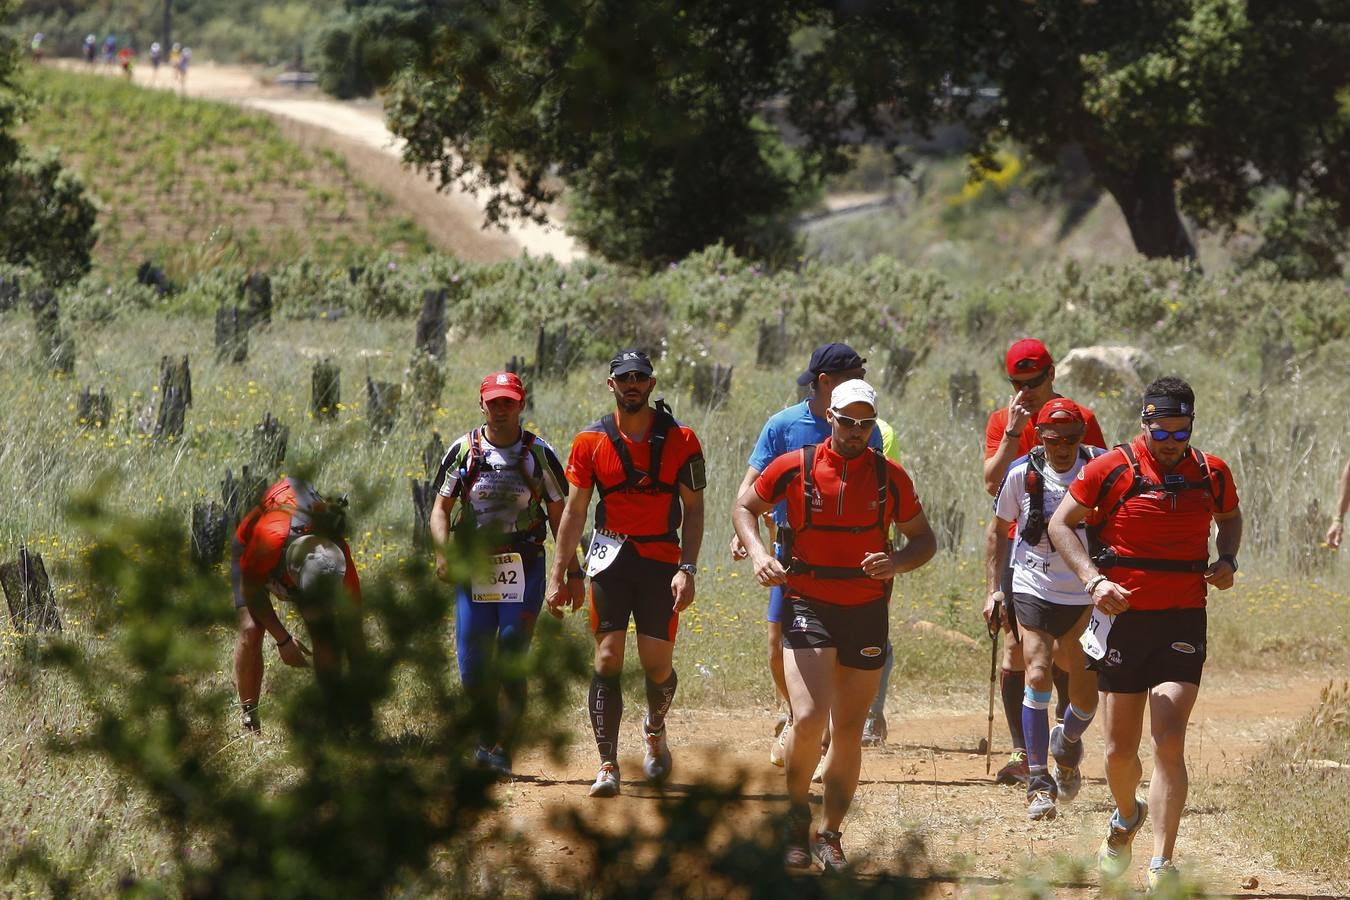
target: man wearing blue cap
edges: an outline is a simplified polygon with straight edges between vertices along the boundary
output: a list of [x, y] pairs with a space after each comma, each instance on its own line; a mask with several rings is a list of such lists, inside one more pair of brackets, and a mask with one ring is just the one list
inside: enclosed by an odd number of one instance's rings
[[[773, 459], [807, 445], [821, 443], [831, 435], [831, 427], [826, 415], [834, 388], [847, 381], [864, 378], [866, 361], [848, 343], [834, 342], [817, 347], [812, 354], [808, 367], [798, 378], [798, 385], [813, 388], [810, 397], [771, 416], [763, 427], [748, 463], [748, 469], [736, 496], [743, 495]], [[770, 668], [778, 697], [786, 700], [788, 696], [784, 670], [782, 642], [782, 626], [786, 612], [783, 587], [770, 588], [767, 619]], [[778, 503], [773, 510], [772, 521], [776, 535], [773, 550], [777, 555], [790, 540], [791, 531], [787, 523], [787, 503]], [[776, 740], [770, 750], [770, 762], [776, 766], [783, 766], [786, 741], [785, 725], [791, 722], [791, 709], [786, 723], [780, 723]], [[730, 548], [733, 559], [745, 559], [748, 553], [737, 535], [733, 535]], [[884, 699], [893, 657], [888, 653], [877, 697]], [[879, 724], [875, 712], [879, 704], [874, 704], [865, 736], [884, 729], [884, 724]], [[869, 446], [879, 449], [883, 446], [881, 428], [870, 433]]]

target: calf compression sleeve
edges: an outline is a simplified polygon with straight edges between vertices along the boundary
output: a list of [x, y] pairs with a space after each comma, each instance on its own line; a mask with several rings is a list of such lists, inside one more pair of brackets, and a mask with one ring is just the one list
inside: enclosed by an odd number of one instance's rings
[[1078, 742], [1085, 731], [1094, 718], [1096, 711], [1085, 713], [1070, 704], [1064, 716], [1063, 723], [1063, 735], [1066, 740]]
[[620, 675], [604, 676], [593, 672], [588, 707], [598, 753], [602, 761], [617, 761], [617, 740], [619, 732], [623, 706]]
[[663, 730], [665, 723], [665, 718], [671, 706], [678, 681], [676, 672], [672, 669], [669, 678], [663, 683], [657, 684], [649, 676], [645, 682], [648, 705], [648, 727], [653, 734]]
[[1025, 749], [1026, 745], [1023, 730], [1021, 709], [1025, 684], [1025, 672], [1006, 669], [1001, 670], [1000, 688], [1002, 701], [1013, 747], [1014, 750]]
[[1022, 724], [1027, 741], [1026, 746], [1028, 768], [1031, 774], [1044, 774], [1047, 770], [1047, 762], [1049, 738], [1048, 709], [1051, 699], [1051, 692], [1038, 692], [1029, 686], [1025, 688], [1021, 712]]

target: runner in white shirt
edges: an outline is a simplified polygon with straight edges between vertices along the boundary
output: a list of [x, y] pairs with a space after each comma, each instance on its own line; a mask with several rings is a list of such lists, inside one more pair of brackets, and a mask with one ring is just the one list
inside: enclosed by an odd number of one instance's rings
[[[1011, 465], [996, 497], [986, 542], [988, 597], [985, 607], [986, 621], [992, 617], [1001, 573], [1009, 552], [1008, 530], [1012, 521], [1018, 524], [1013, 556], [1012, 597], [1004, 600], [1013, 603], [1026, 661], [1026, 684], [1021, 712], [1030, 776], [1027, 787], [1028, 819], [1054, 819], [1058, 800], [1071, 801], [1080, 789], [1081, 736], [1095, 714], [1098, 699], [1095, 674], [1088, 671], [1078, 639], [1087, 624], [1092, 603], [1079, 578], [1054, 549], [1045, 528], [1083, 464], [1103, 451], [1082, 444], [1086, 420], [1080, 407], [1066, 398], [1054, 398], [1041, 408], [1034, 423], [1043, 444]], [[1070, 703], [1062, 725], [1050, 730], [1048, 709], [1052, 695], [1052, 662], [1070, 674]], [[1052, 753], [1057, 763], [1053, 778], [1049, 773], [1047, 757]], [[1006, 616], [1002, 627], [1010, 628]], [[1080, 529], [1079, 540], [1087, 543]]]

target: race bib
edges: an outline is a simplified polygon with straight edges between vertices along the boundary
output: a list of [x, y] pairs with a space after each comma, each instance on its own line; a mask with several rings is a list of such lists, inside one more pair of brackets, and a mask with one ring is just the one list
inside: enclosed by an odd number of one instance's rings
[[1091, 659], [1100, 660], [1106, 655], [1107, 638], [1114, 622], [1115, 616], [1102, 613], [1098, 608], [1094, 607], [1089, 621], [1086, 628], [1080, 637], [1080, 643], [1086, 653]]
[[593, 577], [608, 568], [616, 559], [623, 544], [626, 540], [626, 536], [596, 528], [593, 533], [586, 562], [586, 569], [587, 575]]
[[490, 566], [487, 572], [475, 578], [471, 586], [471, 600], [476, 603], [519, 603], [524, 601], [525, 587], [525, 578], [522, 557], [518, 552], [491, 556], [489, 560]]

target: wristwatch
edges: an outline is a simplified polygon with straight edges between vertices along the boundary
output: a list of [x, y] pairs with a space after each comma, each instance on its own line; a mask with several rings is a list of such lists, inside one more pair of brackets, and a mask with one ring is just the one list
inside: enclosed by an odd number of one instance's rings
[[682, 563], [677, 566], [679, 572], [684, 572], [690, 575], [696, 575], [698, 568], [696, 564], [692, 563]]
[[1218, 557], [1219, 561], [1227, 562], [1231, 567], [1235, 574], [1238, 570], [1238, 563], [1234, 554], [1223, 554]]

